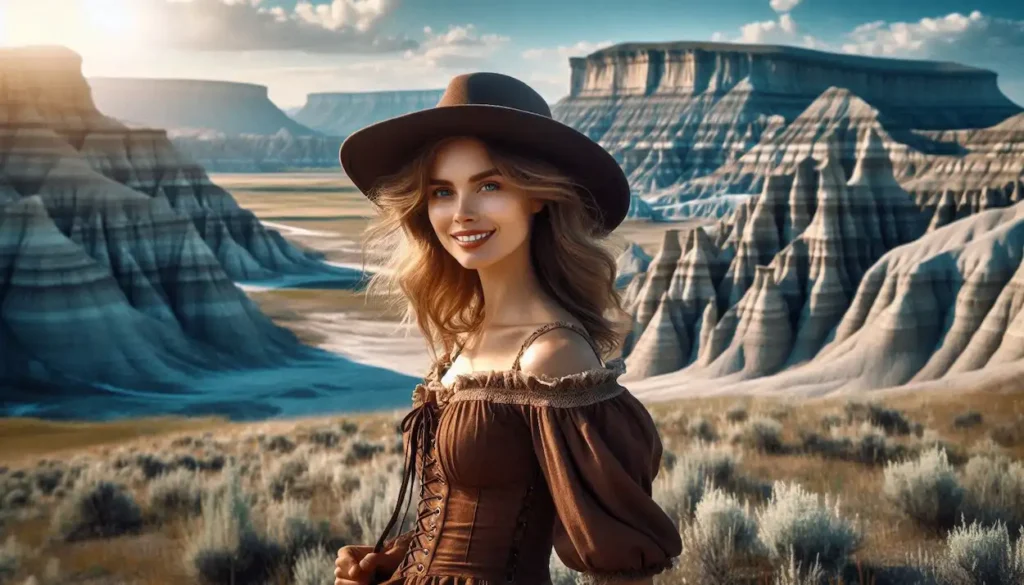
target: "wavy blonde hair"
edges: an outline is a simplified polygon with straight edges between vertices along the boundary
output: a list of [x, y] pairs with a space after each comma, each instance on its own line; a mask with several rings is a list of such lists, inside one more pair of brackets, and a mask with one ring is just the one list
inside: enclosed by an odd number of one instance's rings
[[[463, 268], [445, 249], [437, 237], [427, 215], [428, 171], [437, 151], [454, 136], [426, 146], [398, 172], [379, 181], [372, 194], [380, 213], [364, 232], [364, 258], [377, 256], [372, 263], [383, 268], [371, 277], [366, 294], [388, 298], [404, 312], [406, 322], [416, 322], [436, 360], [438, 348], [449, 356], [461, 335], [477, 332], [484, 317], [484, 298], [477, 271]], [[605, 356], [617, 348], [621, 340], [616, 321], [624, 315], [615, 283], [616, 263], [612, 252], [604, 246], [597, 232], [599, 214], [580, 193], [581, 187], [550, 164], [485, 142], [490, 158], [505, 180], [546, 203], [534, 217], [531, 229], [530, 253], [532, 265], [545, 292], [582, 324]]]

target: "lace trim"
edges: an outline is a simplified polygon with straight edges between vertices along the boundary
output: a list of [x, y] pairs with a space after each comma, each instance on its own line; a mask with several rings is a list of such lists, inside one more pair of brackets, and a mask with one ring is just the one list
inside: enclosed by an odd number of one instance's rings
[[541, 391], [554, 390], [562, 391], [587, 389], [616, 380], [625, 373], [625, 363], [623, 359], [617, 358], [606, 363], [604, 367], [553, 378], [514, 370], [498, 370], [486, 372], [475, 372], [456, 375], [451, 386], [447, 387], [439, 382], [444, 372], [451, 364], [439, 363], [425, 379], [425, 383], [435, 390], [446, 389], [455, 392], [471, 389], [495, 389]]
[[676, 557], [667, 559], [662, 563], [641, 569], [634, 569], [615, 571], [589, 571], [578, 575], [576, 581], [577, 585], [613, 585], [619, 583], [643, 579], [655, 576], [675, 566], [678, 560]]
[[577, 408], [592, 405], [615, 397], [626, 391], [624, 387], [614, 382], [610, 382], [598, 386], [572, 390], [553, 392], [541, 392], [525, 390], [512, 390], [488, 388], [461, 390], [449, 397], [448, 402], [452, 403], [479, 400], [485, 401], [496, 404], [512, 404], [539, 407], [564, 408]]

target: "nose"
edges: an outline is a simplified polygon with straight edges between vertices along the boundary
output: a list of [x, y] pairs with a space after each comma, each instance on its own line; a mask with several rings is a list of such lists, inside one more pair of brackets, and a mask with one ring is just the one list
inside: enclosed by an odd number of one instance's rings
[[471, 223], [477, 219], [477, 214], [473, 197], [464, 195], [458, 196], [454, 217], [453, 215], [453, 220], [458, 223]]

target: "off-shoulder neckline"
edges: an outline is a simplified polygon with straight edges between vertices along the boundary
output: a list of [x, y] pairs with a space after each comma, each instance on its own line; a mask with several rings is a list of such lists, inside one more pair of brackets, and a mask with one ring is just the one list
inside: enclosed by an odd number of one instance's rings
[[487, 389], [504, 390], [580, 390], [615, 381], [625, 373], [625, 364], [622, 358], [605, 361], [603, 366], [561, 376], [553, 377], [534, 374], [513, 369], [469, 372], [462, 374], [455, 374], [451, 385], [444, 385], [441, 380], [451, 366], [453, 362], [447, 357], [436, 361], [423, 383], [445, 393], [453, 393], [465, 390]]

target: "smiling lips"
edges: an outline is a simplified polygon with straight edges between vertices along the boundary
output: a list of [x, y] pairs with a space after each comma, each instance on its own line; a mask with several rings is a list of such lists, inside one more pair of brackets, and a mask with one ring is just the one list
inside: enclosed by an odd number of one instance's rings
[[464, 249], [474, 249], [484, 244], [496, 230], [490, 230], [486, 231], [480, 230], [465, 230], [451, 234], [454, 240]]

